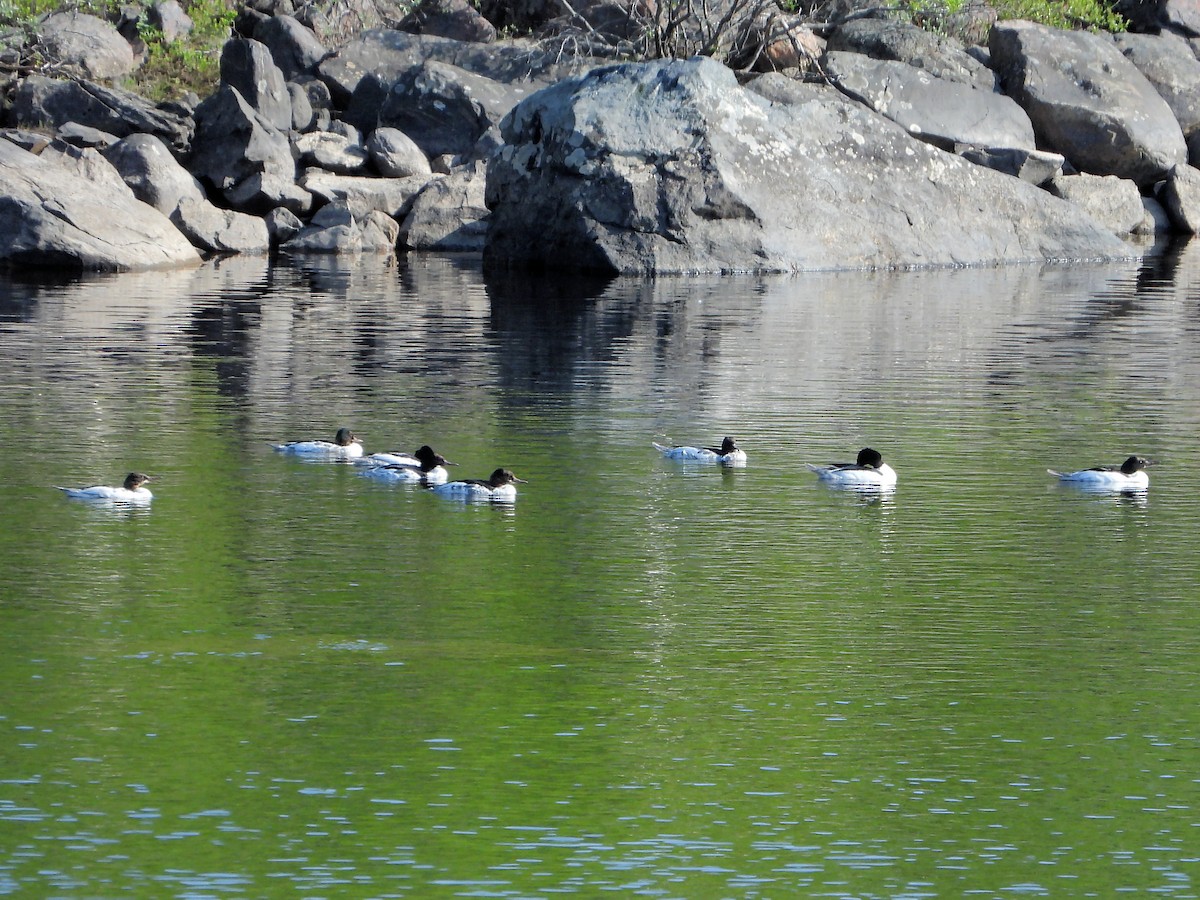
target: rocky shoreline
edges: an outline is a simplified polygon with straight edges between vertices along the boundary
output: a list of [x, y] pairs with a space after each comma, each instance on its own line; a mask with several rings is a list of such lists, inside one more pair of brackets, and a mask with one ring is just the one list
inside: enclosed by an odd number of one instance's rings
[[[790, 59], [762, 53], [758, 72], [736, 71], [711, 58], [616, 63], [522, 40], [501, 40], [462, 13], [450, 38], [427, 17], [416, 31], [374, 28], [333, 51], [292, 15], [243, 14], [221, 54], [221, 87], [203, 101], [156, 104], [108, 85], [134, 60], [128, 44], [110, 24], [65, 12], [49, 19], [40, 39], [61, 54], [66, 79], [31, 73], [11, 79], [0, 139], [0, 262], [12, 267], [115, 271], [195, 265], [210, 255], [238, 253], [483, 252], [489, 264], [637, 274], [792, 271], [1118, 258], [1140, 253], [1134, 237], [1200, 230], [1200, 65], [1183, 25], [1157, 21], [1141, 26], [1152, 33], [1109, 35], [1010, 21], [993, 24], [985, 45], [967, 45], [891, 17], [848, 16], [820, 38], [789, 23], [788, 45], [805, 51]], [[47, 41], [56, 28], [75, 40]]]

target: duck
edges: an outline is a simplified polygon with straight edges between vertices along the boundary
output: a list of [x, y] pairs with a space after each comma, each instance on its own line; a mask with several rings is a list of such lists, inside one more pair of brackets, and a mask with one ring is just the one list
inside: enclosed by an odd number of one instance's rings
[[516, 484], [523, 484], [528, 482], [515, 476], [509, 469], [497, 468], [487, 480], [466, 480], [452, 481], [433, 487], [432, 490], [439, 495], [469, 500], [489, 500], [503, 502], [515, 501], [517, 493]]
[[747, 461], [747, 454], [737, 446], [736, 441], [731, 437], [725, 436], [720, 448], [704, 448], [689, 446], [667, 446], [652, 441], [652, 446], [666, 458], [676, 461], [714, 463], [732, 466], [744, 466]]
[[335, 460], [352, 460], [360, 458], [363, 454], [363, 448], [360, 441], [349, 428], [339, 428], [333, 442], [322, 440], [304, 440], [272, 445], [277, 452], [305, 457]]
[[806, 464], [807, 468], [816, 474], [821, 481], [833, 485], [863, 489], [868, 488], [888, 489], [894, 487], [898, 481], [896, 472], [883, 461], [883, 456], [876, 450], [868, 447], [860, 450], [855, 463], [836, 463], [825, 465]]
[[1133, 455], [1128, 457], [1120, 466], [1101, 466], [1065, 473], [1047, 469], [1049, 474], [1059, 479], [1061, 483], [1094, 490], [1115, 491], [1144, 491], [1148, 489], [1149, 481], [1145, 468], [1153, 463], [1142, 456]]
[[363, 470], [362, 475], [390, 481], [431, 485], [443, 484], [449, 479], [445, 466], [455, 465], [436, 452], [429, 445], [423, 445], [411, 456], [397, 454], [377, 453], [355, 462], [360, 464], [366, 459], [385, 457], [396, 459], [411, 459], [411, 462], [377, 464]]
[[94, 502], [135, 504], [149, 504], [153, 498], [152, 492], [143, 485], [151, 480], [147, 475], [140, 473], [128, 473], [121, 487], [105, 486], [94, 486], [83, 488], [75, 488], [57, 487], [70, 499]]

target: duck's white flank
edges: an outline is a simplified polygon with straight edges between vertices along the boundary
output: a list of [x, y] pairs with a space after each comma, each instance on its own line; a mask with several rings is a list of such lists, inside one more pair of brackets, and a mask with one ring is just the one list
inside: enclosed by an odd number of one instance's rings
[[1145, 468], [1152, 463], [1145, 458], [1138, 456], [1130, 456], [1119, 466], [1101, 466], [1065, 473], [1047, 469], [1049, 474], [1059, 479], [1061, 483], [1086, 489], [1110, 491], [1143, 491], [1149, 488], [1149, 479]]
[[501, 468], [495, 470], [487, 480], [462, 480], [449, 482], [432, 488], [439, 495], [467, 500], [486, 500], [502, 502], [514, 502], [517, 495], [516, 483], [527, 483], [522, 479], [518, 478], [509, 470]]
[[340, 460], [354, 460], [362, 457], [364, 451], [361, 442], [350, 429], [342, 428], [337, 431], [334, 441], [316, 440], [304, 440], [272, 445], [277, 452], [313, 459]]
[[807, 468], [816, 474], [820, 480], [831, 485], [856, 488], [871, 488], [886, 489], [894, 487], [898, 481], [897, 473], [885, 462], [879, 452], [870, 448], [863, 448], [859, 453], [855, 463], [834, 463], [826, 465], [806, 464]]
[[70, 499], [92, 502], [148, 505], [153, 499], [153, 493], [142, 485], [150, 481], [149, 477], [140, 473], [129, 473], [120, 487], [108, 486], [95, 486], [83, 488], [58, 488]]
[[734, 439], [728, 436], [723, 439], [721, 448], [712, 448], [688, 446], [670, 446], [652, 442], [652, 446], [666, 458], [681, 462], [691, 462], [712, 463], [730, 466], [744, 466], [747, 462], [747, 454], [738, 447]]

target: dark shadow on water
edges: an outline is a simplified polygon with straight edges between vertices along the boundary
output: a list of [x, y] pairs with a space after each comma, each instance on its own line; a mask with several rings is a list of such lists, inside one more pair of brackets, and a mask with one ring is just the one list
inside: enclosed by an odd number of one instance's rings
[[599, 276], [542, 272], [484, 271], [484, 282], [490, 305], [489, 330], [504, 351], [500, 366], [501, 383], [515, 403], [536, 403], [539, 395], [551, 396], [571, 387], [580, 364], [614, 359], [617, 343], [633, 334], [637, 304], [636, 291], [613, 292], [614, 278]]
[[26, 267], [12, 270], [0, 270], [0, 324], [8, 322], [27, 322], [31, 320], [40, 299], [47, 294], [73, 290], [82, 283], [95, 282], [119, 278], [120, 274], [80, 272], [76, 269], [47, 267], [43, 268]]
[[1139, 295], [1174, 288], [1178, 278], [1179, 269], [1192, 238], [1192, 235], [1173, 234], [1155, 243], [1153, 250], [1144, 257], [1136, 277], [1136, 290]]

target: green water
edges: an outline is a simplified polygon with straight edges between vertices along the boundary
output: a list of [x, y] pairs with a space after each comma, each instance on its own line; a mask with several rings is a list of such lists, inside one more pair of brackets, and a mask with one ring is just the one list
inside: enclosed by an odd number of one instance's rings
[[[1123, 266], [591, 284], [485, 279], [472, 259], [279, 265], [238, 259], [197, 271], [55, 284], [0, 283], [0, 504], [0, 893], [36, 897], [720, 897], [1197, 896], [1200, 870], [1200, 632], [1195, 444], [1200, 412], [1200, 256], [1184, 253]], [[343, 424], [362, 434], [369, 452], [431, 444], [474, 478], [504, 464], [528, 481], [514, 506], [471, 505], [274, 454], [268, 442], [330, 435]], [[1118, 462], [1133, 451], [1156, 459], [1145, 498], [1091, 496], [1057, 487], [1044, 471]], [[900, 472], [896, 493], [872, 498], [823, 489], [802, 465], [850, 457], [869, 442]], [[130, 469], [152, 473], [152, 509], [96, 509], [68, 501], [51, 486], [115, 483]], [[651, 440], [709, 444], [733, 434], [751, 457], [740, 471], [672, 464], [650, 449]]]

